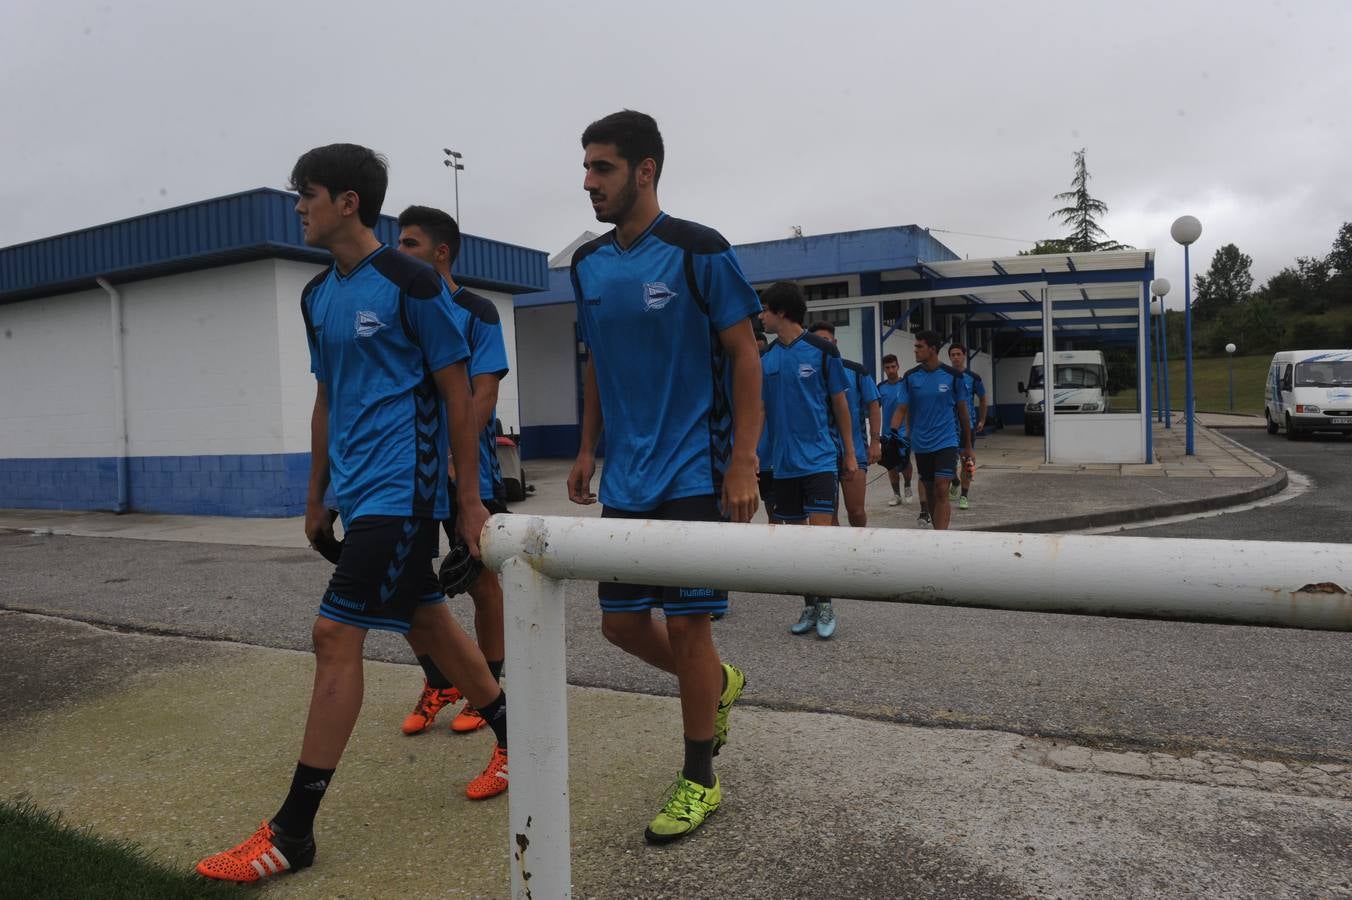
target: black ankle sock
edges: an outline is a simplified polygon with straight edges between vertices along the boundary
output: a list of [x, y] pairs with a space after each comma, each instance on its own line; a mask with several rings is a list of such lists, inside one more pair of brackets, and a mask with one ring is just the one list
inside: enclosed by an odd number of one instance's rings
[[335, 769], [319, 769], [298, 762], [289, 792], [281, 808], [272, 819], [287, 836], [302, 838], [312, 833], [314, 818], [334, 773]]
[[927, 504], [925, 501], [921, 501], [919, 505], [920, 513], [925, 515], [928, 511]]
[[452, 683], [439, 669], [429, 655], [421, 655], [416, 658], [424, 672], [429, 686], [435, 689], [448, 689], [452, 687]]
[[911, 487], [911, 481], [912, 480], [908, 479], [904, 481], [905, 488], [910, 489]]
[[714, 783], [713, 758], [714, 738], [697, 742], [686, 737], [684, 741], [685, 751], [684, 763], [682, 773], [685, 778], [705, 787], [712, 787]]
[[968, 488], [962, 488], [961, 491], [961, 496], [966, 497], [968, 496], [969, 490]]
[[487, 663], [489, 669], [495, 680], [501, 681], [504, 664], [504, 660], [488, 660]]
[[720, 692], [720, 696], [722, 691], [726, 691], [728, 683], [727, 669], [720, 665], [720, 670], [722, 678], [722, 689]]
[[478, 710], [481, 716], [485, 719], [495, 735], [498, 745], [506, 751], [508, 745], [507, 740], [507, 725], [505, 692], [500, 691], [497, 697], [488, 705]]

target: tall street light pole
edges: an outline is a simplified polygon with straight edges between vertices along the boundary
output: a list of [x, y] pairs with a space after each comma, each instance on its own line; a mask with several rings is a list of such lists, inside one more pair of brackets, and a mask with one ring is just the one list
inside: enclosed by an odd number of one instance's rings
[[461, 161], [463, 154], [445, 147], [443, 151], [448, 158], [444, 160], [444, 165], [452, 169], [454, 177], [455, 205], [455, 216], [457, 225], [460, 225], [460, 218], [458, 198], [458, 172], [464, 170], [465, 167]]
[[1163, 410], [1165, 429], [1171, 429], [1172, 419], [1170, 401], [1168, 366], [1167, 331], [1166, 325], [1167, 317], [1164, 299], [1171, 289], [1171, 285], [1167, 278], [1160, 277], [1153, 280], [1151, 284], [1151, 291], [1159, 301], [1160, 309], [1160, 345], [1163, 368], [1162, 378], [1163, 384]]
[[1194, 410], [1195, 404], [1192, 359], [1192, 328], [1190, 264], [1189, 247], [1201, 236], [1202, 226], [1198, 219], [1189, 215], [1178, 217], [1171, 227], [1171, 235], [1176, 242], [1183, 246], [1185, 254], [1185, 421], [1186, 430], [1185, 453], [1189, 456], [1195, 455], [1194, 442]]
[[1233, 355], [1237, 348], [1234, 343], [1227, 343], [1225, 349], [1227, 353], [1229, 365], [1228, 367], [1229, 383], [1229, 411], [1234, 412], [1234, 395], [1233, 372]]

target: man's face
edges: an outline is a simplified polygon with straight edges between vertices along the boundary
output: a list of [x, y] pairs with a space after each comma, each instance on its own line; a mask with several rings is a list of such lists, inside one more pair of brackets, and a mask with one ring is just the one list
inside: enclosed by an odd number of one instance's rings
[[760, 315], [760, 319], [767, 334], [778, 334], [780, 325], [784, 321], [784, 317], [771, 311], [768, 307], [763, 307]]
[[922, 340], [916, 340], [914, 344], [914, 353], [917, 363], [924, 365], [937, 358], [937, 351], [926, 342]]
[[398, 239], [398, 250], [427, 264], [435, 267], [437, 263], [437, 247], [420, 226], [411, 225], [402, 229]]
[[833, 344], [836, 344], [836, 339], [834, 334], [827, 330], [823, 329], [818, 329], [812, 333], [820, 338], [828, 341]]
[[966, 358], [965, 349], [958, 347], [951, 347], [948, 354], [952, 367], [960, 372], [965, 370]]
[[890, 382], [896, 382], [899, 378], [899, 362], [895, 361], [884, 362], [883, 369], [885, 379]]
[[625, 220], [637, 202], [638, 193], [635, 170], [619, 154], [616, 145], [592, 143], [584, 147], [584, 167], [586, 171], [583, 187], [590, 197], [594, 212], [598, 221], [615, 224]]
[[307, 183], [300, 191], [294, 209], [300, 218], [305, 242], [309, 246], [329, 247], [343, 223], [345, 209], [350, 206], [355, 213], [355, 192], [346, 192], [333, 199], [328, 189], [321, 185]]

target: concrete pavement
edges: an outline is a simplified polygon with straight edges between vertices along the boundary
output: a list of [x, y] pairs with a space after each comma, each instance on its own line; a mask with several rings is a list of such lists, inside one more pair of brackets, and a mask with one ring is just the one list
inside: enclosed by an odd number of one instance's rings
[[[1284, 896], [1352, 894], [1352, 768], [1345, 762], [1258, 758], [1227, 752], [1119, 752], [1003, 732], [919, 727], [858, 717], [757, 707], [755, 673], [746, 700], [733, 714], [732, 742], [717, 763], [728, 794], [723, 810], [691, 841], [666, 848], [644, 847], [640, 833], [680, 761], [678, 706], [672, 698], [576, 687], [569, 690], [575, 896]], [[309, 654], [237, 643], [117, 631], [55, 617], [0, 611], [0, 793], [25, 795], [105, 834], [138, 840], [179, 866], [242, 838], [275, 808], [289, 778], [309, 690]], [[269, 895], [307, 897], [505, 896], [507, 888], [506, 804], [465, 802], [459, 790], [488, 757], [486, 736], [453, 737], [444, 728], [410, 739], [398, 733], [417, 668], [372, 661], [367, 668], [368, 704], [320, 821], [318, 866], [264, 887]], [[983, 446], [972, 511], [1012, 525], [1103, 511], [1149, 510], [1165, 501], [1215, 502], [1280, 478], [1280, 473], [1224, 474], [1239, 454], [1206, 456], [1209, 471], [1141, 479], [1129, 473], [1027, 471], [1027, 448], [1000, 435]], [[287, 548], [304, 546], [297, 520], [203, 520], [7, 512], [0, 526], [65, 533]], [[555, 514], [584, 512], [559, 498], [565, 466], [529, 466], [538, 493], [520, 511]], [[885, 483], [872, 485], [872, 525], [912, 526], [915, 507], [887, 508]], [[23, 605], [0, 578], [0, 606]]]

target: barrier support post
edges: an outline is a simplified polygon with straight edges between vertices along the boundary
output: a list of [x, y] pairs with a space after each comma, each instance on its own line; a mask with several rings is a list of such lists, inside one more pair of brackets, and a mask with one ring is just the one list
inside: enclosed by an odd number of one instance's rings
[[542, 574], [520, 555], [507, 559], [500, 567], [507, 602], [504, 606], [506, 638], [505, 674], [511, 691], [508, 706], [509, 758], [509, 829], [511, 889], [514, 900], [552, 900], [571, 896], [566, 675], [564, 582]]

